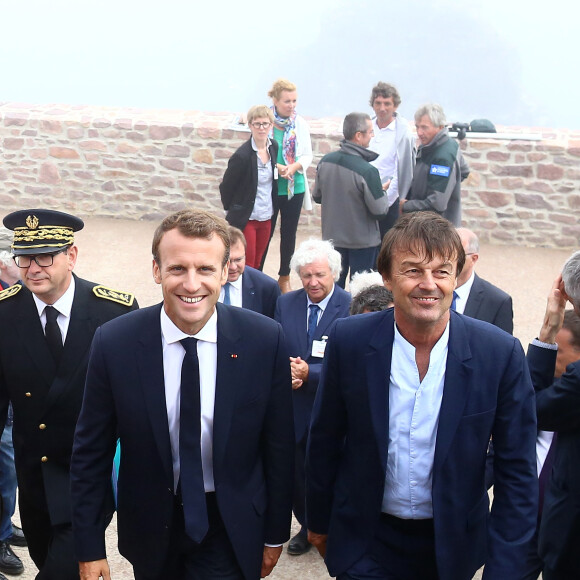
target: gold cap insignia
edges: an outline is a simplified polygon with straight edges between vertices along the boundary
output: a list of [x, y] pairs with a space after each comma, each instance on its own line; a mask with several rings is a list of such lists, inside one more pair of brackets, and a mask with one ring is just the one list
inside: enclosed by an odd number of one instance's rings
[[38, 225], [39, 225], [39, 221], [37, 217], [33, 215], [34, 216], [28, 216], [26, 219], [26, 224], [29, 229], [33, 229], [33, 230], [37, 229]]
[[134, 295], [129, 293], [115, 290], [105, 287], [101, 285], [98, 285], [93, 288], [93, 292], [97, 297], [119, 303], [128, 306], [132, 306], [135, 298]]

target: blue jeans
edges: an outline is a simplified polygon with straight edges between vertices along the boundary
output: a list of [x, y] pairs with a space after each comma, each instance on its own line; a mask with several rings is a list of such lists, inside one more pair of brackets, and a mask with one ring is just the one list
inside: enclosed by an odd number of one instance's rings
[[2, 498], [3, 505], [2, 516], [0, 520], [0, 540], [5, 542], [12, 534], [12, 524], [11, 519], [15, 510], [17, 482], [14, 461], [14, 453], [12, 437], [12, 411], [10, 408], [8, 419], [0, 440], [0, 494]]

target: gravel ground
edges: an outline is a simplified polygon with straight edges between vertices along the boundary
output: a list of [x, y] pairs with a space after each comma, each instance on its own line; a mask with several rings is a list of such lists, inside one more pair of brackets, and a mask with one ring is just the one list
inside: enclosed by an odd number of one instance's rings
[[[156, 223], [91, 218], [86, 221], [85, 229], [77, 234], [79, 257], [75, 271], [79, 276], [119, 290], [135, 292], [141, 306], [148, 306], [161, 300], [160, 287], [154, 283], [151, 274], [151, 242]], [[487, 245], [482, 245], [477, 270], [479, 275], [500, 287], [513, 297], [514, 309], [515, 334], [526, 348], [529, 341], [536, 336], [542, 321], [545, 305], [545, 300], [554, 278], [571, 252], [551, 249]], [[286, 550], [271, 576], [272, 580], [294, 580], [298, 579], [319, 580], [329, 578], [321, 558], [313, 549], [309, 554], [297, 557], [288, 556]], [[118, 553], [116, 547], [116, 520], [113, 521], [106, 535], [113, 580], [133, 579], [132, 568]], [[266, 263], [265, 272], [276, 277], [279, 256], [278, 249], [278, 238], [276, 234]], [[25, 548], [15, 548], [15, 552], [23, 559], [25, 570], [20, 579], [27, 580], [35, 577], [36, 569], [29, 558]], [[293, 273], [292, 283], [294, 290], [300, 286], [297, 278]], [[298, 234], [299, 241], [310, 236]], [[481, 579], [481, 571], [473, 578]], [[298, 529], [294, 521], [294, 533]]]

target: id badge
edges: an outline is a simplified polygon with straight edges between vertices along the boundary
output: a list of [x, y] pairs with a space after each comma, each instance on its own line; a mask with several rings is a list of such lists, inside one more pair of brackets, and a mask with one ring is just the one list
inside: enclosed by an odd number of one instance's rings
[[312, 350], [311, 357], [324, 358], [325, 350], [327, 343], [327, 337], [325, 336], [320, 340], [314, 340], [312, 346]]

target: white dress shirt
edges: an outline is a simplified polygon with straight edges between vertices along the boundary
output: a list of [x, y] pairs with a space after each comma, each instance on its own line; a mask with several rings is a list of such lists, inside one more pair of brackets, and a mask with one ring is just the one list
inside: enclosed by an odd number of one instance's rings
[[388, 176], [392, 179], [387, 191], [387, 196], [390, 207], [399, 197], [398, 188], [398, 160], [396, 138], [396, 122], [395, 117], [387, 127], [379, 128], [376, 118], [373, 121], [373, 127], [374, 135], [369, 144], [369, 149], [379, 154], [379, 157], [374, 161], [370, 163], [378, 169], [381, 179], [381, 183], [386, 183]]
[[415, 358], [415, 349], [399, 332], [396, 325], [392, 353], [389, 390], [389, 434], [387, 467], [382, 507], [382, 511], [403, 519], [427, 519], [433, 517], [432, 502], [432, 478], [436, 439], [444, 385], [448, 348], [449, 322], [443, 334], [431, 351], [428, 371], [421, 382]]
[[[241, 274], [236, 281], [230, 283], [230, 304], [237, 307], [242, 307], [242, 280], [243, 274]], [[225, 284], [220, 291], [219, 302], [223, 304], [225, 295]]]
[[[212, 451], [213, 447], [213, 425], [217, 361], [217, 311], [216, 309], [203, 328], [192, 337], [198, 339], [197, 347], [200, 375], [201, 437], [201, 456], [205, 493], [215, 491], [213, 473]], [[161, 324], [165, 393], [174, 475], [174, 489], [176, 491], [180, 473], [179, 441], [181, 371], [185, 350], [179, 341], [190, 336], [182, 332], [168, 317], [164, 308], [161, 308]]]
[[463, 314], [467, 303], [474, 280], [475, 274], [475, 270], [473, 270], [471, 275], [469, 279], [461, 286], [455, 289], [457, 296], [455, 303], [455, 311], [461, 314]]
[[[70, 321], [70, 317], [74, 298], [75, 286], [74, 276], [71, 276], [71, 281], [66, 291], [52, 306], [58, 311], [57, 322], [62, 335], [63, 343], [65, 342]], [[44, 331], [46, 324], [46, 316], [45, 309], [48, 305], [40, 299], [33, 293], [33, 297], [43, 329]]]

